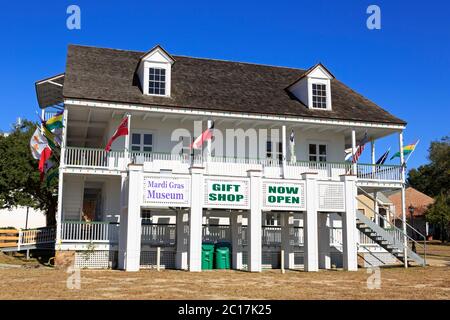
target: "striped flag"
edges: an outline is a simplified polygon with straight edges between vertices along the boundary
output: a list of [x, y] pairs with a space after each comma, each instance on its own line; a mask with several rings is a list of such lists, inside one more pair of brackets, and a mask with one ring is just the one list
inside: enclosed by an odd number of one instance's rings
[[360, 142], [357, 148], [355, 155], [353, 155], [352, 162], [354, 163], [358, 162], [359, 158], [363, 152], [365, 147], [365, 144], [369, 142], [368, 136], [366, 132], [363, 138]]
[[43, 121], [43, 123], [48, 129], [48, 130], [52, 131], [56, 129], [59, 129], [63, 127], [62, 116], [63, 118], [63, 112], [65, 111], [61, 111], [49, 119], [45, 121]]
[[[403, 152], [404, 156], [405, 156], [412, 153], [415, 149], [419, 141], [418, 139], [415, 143], [407, 145], [403, 147]], [[394, 154], [390, 159], [391, 160], [397, 157], [400, 157], [400, 152], [398, 152]]]

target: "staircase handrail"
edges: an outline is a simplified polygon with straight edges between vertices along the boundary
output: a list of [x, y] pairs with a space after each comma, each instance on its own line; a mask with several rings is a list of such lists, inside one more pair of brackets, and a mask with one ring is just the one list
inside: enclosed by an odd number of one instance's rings
[[[379, 205], [383, 205], [378, 201], [380, 200], [376, 199], [371, 195], [363, 189], [360, 187], [358, 187], [358, 190], [362, 191], [364, 194], [365, 195], [371, 199]], [[406, 226], [410, 228], [422, 238], [424, 239], [424, 242], [426, 242], [426, 236], [424, 235], [408, 223], [405, 221]], [[386, 219], [377, 213], [377, 215], [381, 216], [386, 222]], [[369, 207], [374, 213], [376, 213], [373, 209]]]
[[[399, 233], [408, 240], [412, 242], [417, 246], [423, 248], [424, 256], [424, 264], [426, 264], [426, 238], [423, 245], [408, 235], [407, 233], [405, 234], [402, 229], [398, 228], [384, 217], [378, 213], [361, 200], [360, 199], [356, 197], [357, 201], [369, 209], [371, 212], [379, 217], [389, 224], [395, 231]], [[395, 238], [395, 235], [393, 238], [393, 244], [398, 243]], [[413, 252], [418, 255], [420, 255], [416, 252]], [[405, 248], [408, 249], [410, 248]]]

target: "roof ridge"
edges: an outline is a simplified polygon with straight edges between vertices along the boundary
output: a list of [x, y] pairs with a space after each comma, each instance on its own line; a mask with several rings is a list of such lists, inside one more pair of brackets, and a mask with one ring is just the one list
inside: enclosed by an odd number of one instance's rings
[[[250, 65], [261, 66], [265, 67], [278, 68], [300, 71], [304, 72], [308, 70], [308, 69], [297, 68], [293, 67], [273, 65], [251, 62], [247, 62], [230, 60], [213, 58], [197, 57], [184, 55], [172, 54], [170, 53], [171, 56], [176, 57], [187, 58], [201, 60], [217, 61], [222, 62], [234, 63]], [[98, 49], [102, 49], [121, 52], [127, 52], [145, 54], [150, 51], [131, 50], [127, 49], [121, 49], [106, 47], [102, 47], [90, 45], [68, 44], [70, 45], [68, 46], [79, 47]]]

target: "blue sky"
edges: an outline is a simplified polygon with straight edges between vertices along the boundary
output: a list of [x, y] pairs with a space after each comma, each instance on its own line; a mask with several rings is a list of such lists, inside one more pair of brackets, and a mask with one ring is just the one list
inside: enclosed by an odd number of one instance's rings
[[[38, 108], [34, 88], [35, 81], [64, 71], [66, 52], [69, 43], [145, 51], [158, 43], [174, 54], [304, 68], [321, 61], [342, 81], [352, 88], [409, 123], [405, 136], [405, 144], [421, 139], [418, 149], [409, 162], [409, 168], [425, 163], [429, 142], [450, 134], [448, 122], [450, 118], [450, 21], [448, 17], [450, 6], [449, 1], [330, 1], [326, 0], [304, 1], [219, 1], [135, 1], [100, 1], [61, 1], [3, 2], [0, 13], [0, 35], [3, 43], [0, 52], [0, 69], [1, 105], [0, 130], [7, 131], [18, 116], [36, 120], [35, 112]], [[67, 30], [66, 25], [66, 8], [73, 3], [81, 7], [82, 30]], [[367, 30], [366, 25], [366, 9], [371, 3], [381, 7], [381, 30]], [[397, 137], [382, 139], [376, 149], [381, 154], [389, 145], [397, 152], [398, 146]], [[363, 161], [369, 156], [366, 150]]]

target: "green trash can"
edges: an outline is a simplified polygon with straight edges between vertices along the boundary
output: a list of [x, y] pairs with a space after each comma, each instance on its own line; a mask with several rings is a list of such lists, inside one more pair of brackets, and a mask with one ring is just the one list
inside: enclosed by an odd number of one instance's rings
[[230, 251], [228, 247], [217, 247], [215, 251], [215, 268], [218, 269], [230, 269]]
[[214, 249], [214, 244], [210, 243], [203, 243], [202, 246], [202, 270], [211, 270], [213, 269]]

